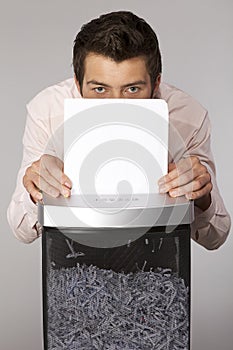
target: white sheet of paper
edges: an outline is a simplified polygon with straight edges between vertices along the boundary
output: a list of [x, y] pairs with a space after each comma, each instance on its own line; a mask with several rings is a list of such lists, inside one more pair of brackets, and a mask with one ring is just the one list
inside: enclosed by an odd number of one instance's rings
[[167, 172], [168, 150], [168, 108], [166, 102], [160, 99], [66, 99], [64, 107], [64, 171], [73, 183], [72, 194], [113, 194], [158, 193], [157, 180]]

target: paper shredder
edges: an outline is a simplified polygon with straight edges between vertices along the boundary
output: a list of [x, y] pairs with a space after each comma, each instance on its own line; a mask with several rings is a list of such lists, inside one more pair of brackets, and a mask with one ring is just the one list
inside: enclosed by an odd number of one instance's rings
[[42, 241], [43, 320], [44, 350], [70, 349], [126, 349], [171, 349], [190, 349], [190, 223], [194, 220], [193, 202], [182, 197], [174, 199], [167, 195], [155, 194], [136, 194], [132, 195], [104, 195], [100, 196], [90, 195], [74, 195], [67, 199], [62, 197], [55, 199], [44, 196], [43, 203], [38, 206], [39, 221], [43, 227]]

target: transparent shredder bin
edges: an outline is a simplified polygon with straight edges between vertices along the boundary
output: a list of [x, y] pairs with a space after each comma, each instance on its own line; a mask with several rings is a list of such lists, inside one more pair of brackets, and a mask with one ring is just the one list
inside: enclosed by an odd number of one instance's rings
[[[73, 196], [68, 199], [61, 198], [55, 199], [45, 197], [43, 205], [39, 205], [39, 222], [43, 225], [42, 244], [43, 306], [44, 350], [66, 349], [89, 350], [96, 349], [143, 350], [152, 349], [163, 350], [190, 349], [190, 224], [193, 220], [193, 203], [183, 198], [173, 199], [165, 195], [152, 194], [148, 196], [140, 194], [132, 197], [129, 205], [122, 210], [122, 202], [130, 200], [125, 196], [110, 198], [106, 195], [101, 197], [91, 196]], [[144, 208], [145, 197], [147, 201]]]

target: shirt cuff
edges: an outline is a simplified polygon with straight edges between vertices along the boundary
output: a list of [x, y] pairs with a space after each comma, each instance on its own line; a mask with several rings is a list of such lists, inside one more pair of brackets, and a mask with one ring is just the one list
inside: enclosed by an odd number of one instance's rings
[[24, 213], [27, 214], [29, 224], [31, 228], [34, 228], [35, 226], [38, 221], [38, 206], [32, 200], [29, 193], [27, 192], [24, 193], [23, 203], [24, 209]]
[[195, 222], [196, 229], [200, 229], [206, 226], [210, 221], [215, 214], [215, 205], [213, 202], [213, 197], [210, 205], [209, 208], [204, 211], [199, 208], [196, 206], [194, 206]]

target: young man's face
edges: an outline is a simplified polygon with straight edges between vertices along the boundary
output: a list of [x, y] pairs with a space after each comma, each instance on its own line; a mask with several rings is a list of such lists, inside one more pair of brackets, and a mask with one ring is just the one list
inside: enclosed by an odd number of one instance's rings
[[131, 58], [118, 63], [111, 59], [102, 55], [91, 53], [85, 58], [83, 86], [82, 84], [82, 91], [80, 91], [80, 86], [78, 82], [76, 82], [79, 91], [84, 98], [132, 98], [145, 99], [152, 98], [159, 86], [160, 76], [157, 80], [156, 86], [152, 87], [149, 74], [147, 70], [145, 60], [141, 57]]

